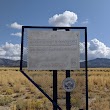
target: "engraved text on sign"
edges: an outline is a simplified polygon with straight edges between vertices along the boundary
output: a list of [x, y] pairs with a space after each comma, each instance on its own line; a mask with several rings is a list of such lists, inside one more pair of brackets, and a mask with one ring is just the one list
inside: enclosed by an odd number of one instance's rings
[[80, 34], [79, 31], [75, 32], [69, 31], [41, 31], [29, 30], [28, 33], [28, 70], [70, 70], [79, 69], [80, 64], [79, 61], [79, 38]]

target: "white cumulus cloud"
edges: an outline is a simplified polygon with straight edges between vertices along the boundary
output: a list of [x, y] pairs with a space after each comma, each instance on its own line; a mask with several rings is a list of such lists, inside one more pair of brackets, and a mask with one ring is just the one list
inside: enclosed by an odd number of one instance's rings
[[22, 29], [22, 26], [24, 25], [19, 24], [16, 22], [15, 22], [11, 24], [10, 27], [16, 29]]
[[[88, 60], [98, 58], [110, 58], [110, 47], [107, 47], [104, 43], [99, 41], [99, 40], [95, 38], [93, 39], [89, 42], [88, 43], [88, 48], [87, 46], [88, 50]], [[80, 43], [80, 47], [81, 57], [84, 58], [84, 55], [83, 57], [85, 49], [84, 43]], [[80, 59], [83, 60], [85, 59]]]
[[21, 37], [21, 32], [16, 32], [18, 33], [11, 33], [12, 36], [16, 36]]
[[76, 21], [77, 23], [77, 20], [78, 18], [76, 13], [68, 11], [64, 11], [66, 12], [63, 12], [63, 14], [55, 14], [53, 17], [49, 18], [49, 24], [56, 26], [70, 26], [74, 24]]
[[19, 60], [20, 58], [20, 54], [21, 48], [20, 44], [14, 44], [6, 42], [5, 44], [0, 47], [0, 58], [3, 58], [15, 60]]

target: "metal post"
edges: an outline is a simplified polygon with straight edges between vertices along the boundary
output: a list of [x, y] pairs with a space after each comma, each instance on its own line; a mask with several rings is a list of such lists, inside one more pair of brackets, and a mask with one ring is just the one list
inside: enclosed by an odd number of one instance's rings
[[22, 32], [21, 45], [21, 55], [20, 66], [20, 70], [22, 70], [22, 65], [23, 67], [22, 63], [23, 59], [23, 42], [24, 38], [23, 40], [24, 36], [24, 27], [22, 25]]
[[[56, 102], [57, 105], [57, 70], [53, 70], [53, 101]], [[57, 107], [53, 105], [53, 110], [57, 110]]]
[[[71, 105], [70, 98], [71, 100], [70, 92], [66, 92], [66, 110], [71, 110]], [[69, 77], [70, 77], [70, 70], [66, 70], [66, 78]]]
[[[56, 103], [57, 105], [57, 70], [53, 70], [53, 99]], [[53, 110], [57, 110], [57, 107], [53, 105]], [[57, 31], [57, 28], [53, 28], [53, 31]]]
[[[70, 98], [71, 100], [70, 92], [66, 92], [66, 110], [71, 110], [71, 105]], [[66, 70], [66, 78], [69, 77], [70, 77], [70, 70]], [[68, 28], [64, 30], [69, 31], [70, 31]]]
[[86, 110], [88, 110], [88, 76], [87, 67], [88, 69], [87, 62], [87, 28], [85, 28], [85, 64], [86, 74], [85, 72], [86, 76]]

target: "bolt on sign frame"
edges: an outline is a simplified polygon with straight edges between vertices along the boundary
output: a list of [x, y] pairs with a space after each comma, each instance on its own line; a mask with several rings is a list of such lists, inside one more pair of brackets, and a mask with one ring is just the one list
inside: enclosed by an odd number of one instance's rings
[[[79, 110], [88, 110], [88, 82], [87, 63], [87, 27], [56, 27], [38, 26], [22, 26], [22, 30], [21, 47], [21, 52], [20, 69], [21, 73], [42, 93], [48, 98], [53, 105], [53, 110], [58, 110], [56, 109], [62, 110], [58, 103], [58, 87], [57, 89], [58, 83], [58, 70], [62, 70], [66, 72], [66, 78], [71, 77], [71, 71], [75, 72], [75, 69], [77, 73], [81, 67], [82, 68], [85, 70], [83, 70], [85, 79], [84, 81], [85, 85], [85, 95], [85, 106], [84, 108], [80, 108], [79, 106]], [[53, 98], [51, 98], [30, 76], [25, 72], [29, 71], [33, 71], [34, 70], [40, 70], [40, 71], [44, 70], [53, 71]], [[72, 105], [71, 104], [71, 94], [70, 92], [66, 92], [66, 110], [71, 110]], [[79, 38], [74, 38], [78, 33]], [[39, 62], [42, 62], [41, 65], [39, 65]], [[76, 67], [75, 68], [72, 64], [76, 65]], [[36, 62], [34, 64], [33, 58]], [[40, 58], [40, 56], [42, 57], [46, 57], [44, 58]], [[78, 81], [75, 85], [76, 85], [76, 87], [79, 80]], [[24, 43], [27, 41], [27, 44]], [[78, 76], [79, 76], [79, 74], [75, 75]], [[38, 56], [38, 60], [36, 60], [37, 58]], [[45, 53], [44, 54], [44, 55], [41, 54]], [[72, 49], [75, 48], [77, 49]], [[46, 53], [48, 52], [49, 54]], [[73, 61], [75, 60], [76, 62]], [[29, 37], [30, 35], [30, 39]], [[72, 39], [71, 37], [72, 35]]]

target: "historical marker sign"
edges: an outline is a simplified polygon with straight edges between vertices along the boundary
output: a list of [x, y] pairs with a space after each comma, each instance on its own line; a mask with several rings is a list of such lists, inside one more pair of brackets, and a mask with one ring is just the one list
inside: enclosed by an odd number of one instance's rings
[[[58, 105], [61, 103], [58, 103], [58, 89], [57, 85], [58, 81], [58, 71], [56, 70], [66, 70], [66, 79], [64, 79], [62, 83], [64, 88], [66, 92], [66, 103], [65, 105], [67, 110], [70, 110], [72, 106], [71, 105], [71, 94], [73, 93], [69, 93], [75, 88], [76, 84], [74, 80], [75, 79], [69, 78], [71, 77], [70, 70], [80, 69], [80, 61], [82, 57], [82, 55], [80, 52], [79, 42], [83, 43], [84, 41], [84, 54], [85, 56], [83, 60], [85, 61], [84, 65], [85, 69], [85, 76], [84, 75], [81, 77], [85, 77], [85, 78], [84, 83], [82, 79], [82, 85], [86, 86], [85, 87], [85, 92], [79, 91], [80, 97], [78, 97], [81, 103], [80, 105], [85, 105], [78, 108], [80, 108], [89, 110], [88, 109], [88, 83], [87, 64], [87, 28], [85, 27], [60, 27], [32, 26], [22, 26], [22, 31], [21, 48], [21, 52], [20, 69], [21, 73], [37, 88], [38, 88], [41, 93], [42, 93], [52, 102], [53, 106], [53, 110], [56, 109], [62, 110], [62, 108]], [[50, 97], [49, 94], [45, 93], [47, 92], [41, 88], [33, 79], [30, 74], [27, 73], [27, 70], [53, 70], [52, 81], [53, 79], [53, 98]], [[86, 97], [85, 100], [82, 101], [83, 98], [82, 97]], [[24, 64], [24, 61], [26, 61], [28, 62]], [[79, 89], [84, 89], [84, 87], [83, 87]], [[86, 84], [85, 82], [86, 80]]]
[[80, 65], [79, 60], [80, 62], [79, 47], [79, 40], [80, 32], [78, 31], [72, 32], [74, 31], [49, 31], [29, 30], [28, 33], [28, 70], [70, 70], [79, 69]]

